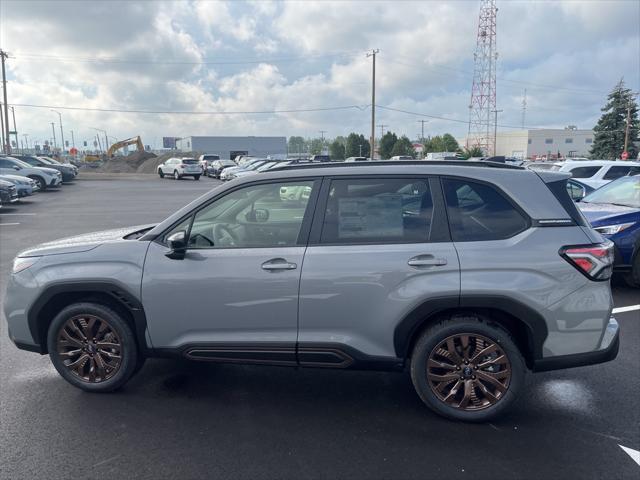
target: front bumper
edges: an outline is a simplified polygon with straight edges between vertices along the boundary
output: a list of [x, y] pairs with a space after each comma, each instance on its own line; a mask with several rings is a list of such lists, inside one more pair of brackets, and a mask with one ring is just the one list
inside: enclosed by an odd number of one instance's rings
[[56, 187], [61, 185], [62, 181], [62, 176], [60, 175], [61, 176], [56, 176], [51, 179], [48, 185], [50, 187]]
[[567, 355], [555, 356], [536, 360], [534, 363], [533, 372], [539, 372], [578, 367], [598, 364], [610, 361], [616, 358], [619, 350], [619, 326], [615, 318], [611, 317], [608, 324], [603, 333], [598, 349], [590, 352], [579, 353]]

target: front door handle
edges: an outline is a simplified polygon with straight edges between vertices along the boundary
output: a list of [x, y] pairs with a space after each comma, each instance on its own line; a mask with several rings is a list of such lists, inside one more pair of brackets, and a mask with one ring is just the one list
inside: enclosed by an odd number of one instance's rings
[[439, 266], [443, 266], [447, 265], [447, 260], [443, 258], [436, 258], [432, 255], [418, 255], [408, 260], [408, 265], [414, 267], [424, 267]]
[[283, 258], [275, 258], [262, 263], [261, 268], [264, 270], [268, 271], [289, 270], [293, 270], [297, 268], [297, 264], [293, 263], [287, 262], [287, 260]]

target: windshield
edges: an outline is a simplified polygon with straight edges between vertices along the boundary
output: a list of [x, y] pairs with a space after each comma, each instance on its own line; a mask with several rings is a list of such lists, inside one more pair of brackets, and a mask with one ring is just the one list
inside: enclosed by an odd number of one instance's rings
[[267, 170], [272, 167], [278, 164], [278, 162], [267, 162], [256, 169], [256, 171], [260, 171], [261, 172]]
[[22, 168], [33, 168], [33, 166], [21, 160], [17, 159], [13, 158], [15, 159], [12, 159], [13, 162], [18, 165]]
[[184, 164], [196, 164], [199, 162], [195, 159], [189, 158], [184, 158], [180, 161]]
[[608, 184], [595, 191], [583, 199], [581, 203], [608, 204], [620, 205], [640, 208], [640, 177], [635, 176], [633, 177], [623, 177]]
[[266, 163], [265, 161], [257, 161], [247, 166], [246, 167], [245, 169], [248, 170], [255, 170], [262, 165]]

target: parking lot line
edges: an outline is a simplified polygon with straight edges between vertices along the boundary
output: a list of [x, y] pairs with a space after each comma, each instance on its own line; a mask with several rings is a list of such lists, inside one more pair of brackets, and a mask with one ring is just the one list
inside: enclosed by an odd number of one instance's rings
[[630, 448], [619, 445], [621, 449], [627, 453], [639, 466], [640, 464], [640, 451], [635, 450]]
[[631, 311], [640, 310], [640, 304], [638, 305], [633, 305], [615, 308], [611, 312], [615, 314], [618, 313], [623, 313]]
[[38, 214], [34, 213], [6, 213], [0, 212], [0, 215], [5, 216], [35, 216]]
[[0, 226], [7, 226], [16, 225], [20, 225], [20, 223], [0, 223]]

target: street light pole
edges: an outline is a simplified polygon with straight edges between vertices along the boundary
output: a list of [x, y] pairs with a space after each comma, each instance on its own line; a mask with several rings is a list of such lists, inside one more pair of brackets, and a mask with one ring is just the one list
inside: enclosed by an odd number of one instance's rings
[[497, 125], [498, 113], [500, 113], [504, 110], [496, 110], [498, 109], [494, 110], [493, 111], [495, 115], [494, 127], [493, 146], [493, 156], [496, 156], [497, 152], [496, 153], [497, 139]]
[[50, 110], [53, 112], [58, 114], [59, 115], [60, 127], [61, 138], [62, 146], [62, 153], [64, 153], [65, 147], [64, 138], [62, 121], [61, 117], [61, 113], [55, 110]]
[[71, 135], [72, 139], [72, 147], [76, 148], [75, 147], [74, 132], [73, 130], [70, 130]]
[[55, 123], [53, 122], [51, 122], [52, 130], [53, 137], [54, 149], [57, 148], [55, 132]]
[[28, 137], [28, 134], [23, 134], [22, 136], [24, 137], [25, 143], [27, 147], [27, 149], [30, 149]]

